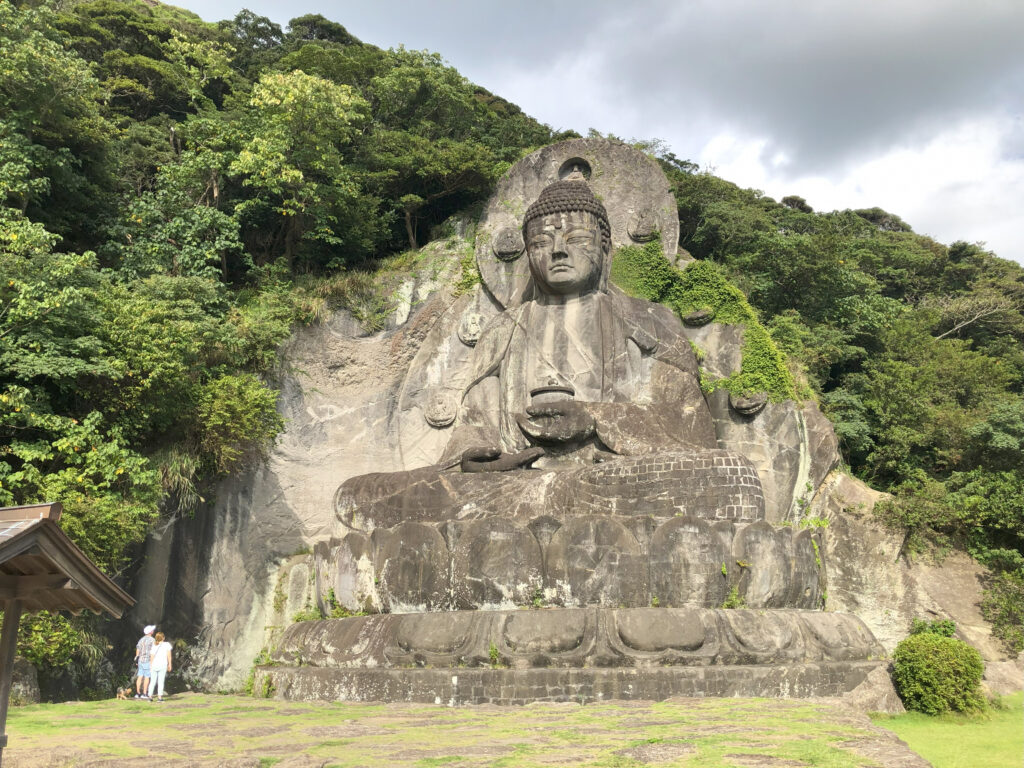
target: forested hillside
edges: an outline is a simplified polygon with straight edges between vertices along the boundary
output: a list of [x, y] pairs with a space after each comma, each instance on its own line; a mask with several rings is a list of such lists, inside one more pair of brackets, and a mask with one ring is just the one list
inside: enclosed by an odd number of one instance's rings
[[[56, 499], [65, 503], [64, 528], [108, 573], [130, 575], [140, 541], [161, 516], [196, 513], [215, 480], [261, 454], [281, 427], [268, 377], [293, 323], [315, 323], [354, 290], [381, 290], [370, 274], [388, 257], [426, 243], [431, 226], [483, 199], [511, 163], [538, 146], [576, 134], [557, 134], [506, 101], [468, 82], [436, 54], [363, 45], [339, 24], [315, 15], [293, 19], [286, 29], [247, 11], [214, 26], [176, 8], [144, 1], [0, 3], [0, 506]], [[932, 543], [962, 546], [994, 569], [989, 609], [1009, 642], [1020, 649], [1024, 586], [1024, 269], [973, 244], [937, 244], [881, 209], [818, 214], [796, 196], [777, 203], [662, 153], [680, 207], [681, 245], [742, 287], [805, 386], [834, 421], [852, 472], [897, 498], [883, 513], [894, 525], [907, 526], [910, 551]], [[40, 666], [95, 663], [99, 648], [88, 621], [41, 616], [23, 639], [23, 652]]]

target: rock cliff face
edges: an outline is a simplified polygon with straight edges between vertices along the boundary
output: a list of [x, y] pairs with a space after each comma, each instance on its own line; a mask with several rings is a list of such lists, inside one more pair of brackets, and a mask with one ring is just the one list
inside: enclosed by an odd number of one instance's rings
[[279, 409], [287, 424], [266, 462], [220, 484], [212, 502], [192, 519], [182, 519], [153, 536], [147, 544], [147, 560], [139, 579], [139, 601], [133, 614], [161, 620], [177, 637], [197, 637], [193, 657], [201, 679], [215, 689], [237, 689], [273, 630], [306, 606], [310, 568], [297, 553], [310, 552], [314, 544], [330, 535], [334, 519], [333, 496], [339, 484], [348, 477], [375, 471], [393, 471], [406, 466], [400, 440], [404, 433], [411, 461], [431, 452], [429, 427], [424, 424], [419, 438], [402, 432], [399, 408], [408, 371], [427, 335], [452, 306], [468, 303], [469, 297], [453, 297], [464, 240], [432, 242], [427, 266], [407, 279], [398, 292], [403, 297], [389, 318], [387, 330], [369, 336], [347, 312], [339, 312], [320, 325], [298, 329], [283, 350], [284, 362], [277, 385], [280, 389]]
[[[523, 267], [511, 267], [524, 248], [511, 223], [523, 213], [507, 202], [538, 193], [545, 168], [576, 166], [594, 147], [584, 139], [532, 155], [518, 181], [500, 186], [475, 243], [486, 285], [459, 294], [454, 287], [469, 243], [457, 237], [430, 244], [418, 270], [399, 287], [397, 304], [384, 331], [368, 336], [345, 311], [319, 325], [297, 330], [283, 350], [279, 408], [287, 423], [267, 461], [221, 484], [212, 503], [190, 520], [180, 520], [150, 538], [134, 614], [140, 619], [161, 621], [175, 636], [196, 638], [192, 656], [199, 678], [212, 689], [238, 689], [260, 651], [294, 641], [293, 617], [305, 609], [329, 610], [334, 599], [373, 611], [416, 612], [424, 587], [423, 564], [438, 559], [432, 575], [482, 567], [524, 574], [513, 605], [536, 599], [582, 612], [591, 603], [647, 611], [660, 600], [708, 612], [722, 603], [728, 585], [703, 574], [709, 588], [677, 596], [680, 578], [690, 581], [687, 531], [705, 522], [670, 515], [628, 533], [641, 548], [632, 582], [616, 572], [608, 583], [635, 587], [636, 595], [608, 600], [579, 597], [589, 589], [600, 596], [594, 570], [561, 579], [569, 591], [545, 595], [541, 571], [563, 561], [566, 575], [579, 565], [560, 542], [577, 528], [586, 528], [591, 540], [578, 545], [590, 553], [604, 534], [582, 519], [560, 528], [561, 520], [538, 518], [520, 532], [459, 518], [401, 536], [386, 530], [337, 538], [336, 493], [344, 480], [362, 475], [412, 469], [440, 461], [456, 416], [452, 393], [465, 387], [461, 378], [482, 328], [522, 289]], [[772, 403], [747, 416], [721, 390], [707, 397], [719, 454], [742, 456], [757, 473], [763, 493], [763, 518], [758, 522], [713, 521], [715, 537], [698, 531], [692, 542], [721, 541], [723, 563], [738, 553], [748, 562], [729, 578], [754, 607], [775, 607], [771, 600], [806, 583], [778, 607], [825, 608], [858, 615], [887, 651], [905, 635], [913, 616], [950, 615], [990, 660], [1001, 659], [977, 613], [977, 572], [958, 560], [952, 568], [913, 567], [898, 556], [901, 540], [875, 523], [869, 512], [879, 495], [837, 469], [840, 458], [833, 428], [812, 401]], [[662, 235], [670, 252], [674, 244], [667, 187], [636, 181], [651, 170], [617, 149], [590, 170], [592, 183], [608, 204], [621, 198], [611, 223], [613, 243]], [[740, 369], [743, 327], [711, 323], [684, 331], [705, 354], [703, 370], [720, 379]], [[466, 594], [438, 590], [438, 608], [508, 609], [501, 588], [473, 578]], [[798, 579], [764, 567], [774, 549], [804, 553], [778, 561], [802, 563]], [[519, 535], [542, 544], [531, 561], [527, 545], [489, 550], [489, 541]], [[405, 603], [399, 590], [380, 588], [379, 581], [415, 584]], [[402, 554], [414, 537], [424, 545], [406, 561]], [[802, 520], [828, 521], [819, 530], [801, 530]], [[391, 619], [367, 620], [367, 626], [391, 627]], [[706, 626], [732, 619], [707, 613]], [[494, 258], [481, 260], [482, 241]], [[733, 537], [748, 549], [736, 550]]]

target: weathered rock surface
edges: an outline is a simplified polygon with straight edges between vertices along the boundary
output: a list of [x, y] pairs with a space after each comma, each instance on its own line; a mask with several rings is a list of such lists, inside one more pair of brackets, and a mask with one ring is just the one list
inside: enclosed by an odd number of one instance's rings
[[[527, 202], [570, 165], [584, 164], [609, 211], [611, 242], [641, 242], [664, 224], [667, 183], [649, 180], [657, 166], [617, 145], [603, 161], [591, 139], [527, 157], [501, 186], [481, 225], [475, 252], [485, 284], [460, 297], [450, 288], [467, 244], [458, 240], [430, 245], [424, 269], [401, 285], [386, 331], [368, 337], [345, 312], [295, 334], [285, 347], [279, 407], [288, 424], [266, 463], [222, 484], [212, 507], [153, 536], [137, 617], [161, 622], [179, 636], [197, 628], [196, 670], [214, 688], [238, 687], [261, 648], [276, 646], [298, 612], [346, 608], [384, 614], [334, 623], [346, 627], [377, 627], [417, 664], [416, 652], [456, 666], [455, 646], [470, 643], [477, 664], [505, 608], [547, 603], [561, 609], [512, 614], [501, 634], [514, 670], [474, 669], [460, 687], [453, 669], [380, 669], [383, 657], [366, 651], [359, 668], [276, 669], [273, 683], [304, 696], [368, 697], [371, 690], [411, 700], [519, 701], [686, 695], [839, 695], [855, 689], [878, 664], [879, 648], [845, 657], [813, 655], [809, 647], [858, 648], [854, 632], [825, 637], [831, 618], [790, 621], [781, 609], [826, 607], [859, 615], [887, 650], [904, 636], [912, 618], [926, 612], [965, 618], [964, 634], [983, 637], [969, 574], [913, 569], [899, 557], [900, 539], [874, 522], [869, 511], [879, 495], [835, 469], [840, 459], [834, 431], [813, 403], [731, 402], [726, 392], [701, 395], [691, 340], [705, 353], [704, 371], [721, 378], [739, 369], [743, 329], [692, 318], [686, 327], [668, 311], [610, 290], [552, 302], [526, 290], [531, 279], [514, 226]], [[749, 657], [720, 655], [720, 669], [617, 668], [608, 659], [662, 658], [672, 644], [696, 643], [697, 626], [656, 611], [710, 610], [735, 596], [765, 614], [755, 621], [739, 610], [706, 621], [700, 646], [745, 647]], [[476, 472], [493, 457], [466, 458], [461, 436], [488, 436], [520, 467], [512, 472]], [[603, 633], [585, 667], [555, 661], [581, 652], [574, 622]], [[547, 407], [578, 394], [569, 429], [549, 414], [522, 414], [529, 402]], [[758, 643], [796, 649], [777, 669]], [[463, 627], [450, 625], [452, 611], [471, 611]], [[811, 517], [829, 521], [813, 532], [798, 524]], [[596, 213], [587, 225], [589, 242], [599, 242]], [[982, 652], [998, 661], [998, 650], [990, 643]], [[675, 242], [670, 223], [658, 231]], [[549, 365], [551, 380], [534, 385]]]
[[[288, 424], [266, 462], [222, 483], [211, 506], [159, 530], [149, 541], [147, 562], [140, 575], [140, 602], [132, 614], [140, 624], [160, 620], [175, 636], [198, 637], [194, 656], [200, 676], [216, 689], [240, 687], [253, 661], [280, 623], [290, 623], [292, 615], [274, 609], [280, 568], [290, 554], [310, 550], [315, 543], [329, 537], [334, 526], [333, 496], [340, 482], [352, 475], [403, 468], [402, 439], [415, 446], [417, 438], [396, 428], [403, 388], [411, 364], [429, 332], [452, 313], [452, 288], [466, 244], [462, 241], [431, 243], [418, 277], [412, 277], [384, 332], [368, 336], [347, 312], [337, 312], [322, 324], [296, 330], [281, 352], [286, 361], [277, 384], [281, 391], [278, 408]], [[423, 435], [434, 432], [419, 416]]]
[[605, 700], [661, 700], [677, 696], [702, 697], [836, 697], [857, 687], [881, 661], [808, 663], [793, 665], [612, 668], [432, 669], [325, 668], [302, 666], [256, 668], [256, 686], [267, 686], [281, 697], [296, 700], [415, 702], [442, 703], [454, 706], [465, 704], [521, 705], [536, 702], [589, 702]]
[[551, 516], [519, 521], [509, 517], [457, 520], [439, 523], [406, 522], [367, 533], [352, 531], [338, 539], [316, 545], [316, 600], [326, 615], [332, 609], [331, 601], [352, 611], [382, 609], [393, 612], [512, 608], [540, 603], [567, 606], [645, 607], [649, 605], [719, 607], [732, 590], [751, 608], [819, 608], [825, 576], [820, 533], [757, 522], [708, 521], [694, 517], [612, 516], [592, 514], [561, 519]]
[[444, 611], [403, 614], [382, 614], [341, 619], [301, 622], [285, 629], [271, 655], [272, 662], [320, 667], [403, 668], [413, 666], [443, 668], [492, 666], [562, 668], [800, 664], [805, 662], [878, 661], [884, 652], [864, 623], [850, 614], [821, 611], [675, 608], [554, 608], [535, 610], [491, 611]]
[[[752, 462], [758, 471], [765, 499], [766, 519], [770, 522], [796, 521], [805, 516], [808, 503], [825, 478], [841, 461], [838, 442], [831, 424], [813, 401], [768, 403], [749, 415], [739, 412], [726, 390], [716, 390], [707, 397], [714, 421], [719, 446], [742, 455]], [[702, 370], [712, 379], [725, 379], [740, 370], [742, 359], [743, 327], [710, 322], [699, 326], [685, 326], [684, 333], [703, 353]]]
[[463, 611], [371, 616], [293, 624], [280, 638], [270, 666], [258, 667], [256, 684], [286, 698], [519, 704], [534, 701], [589, 701], [606, 698], [659, 700], [676, 695], [740, 696], [839, 696], [855, 690], [880, 666], [882, 651], [865, 625], [853, 615], [812, 611], [769, 611], [650, 608], [628, 609], [587, 608], [526, 611]]
[[41, 695], [37, 672], [34, 666], [22, 657], [16, 655], [11, 672], [12, 677], [10, 693], [10, 703], [15, 706], [34, 704], [40, 703]]
[[991, 635], [991, 629], [980, 613], [982, 568], [964, 553], [951, 553], [938, 562], [923, 560], [912, 563], [900, 554], [903, 541], [902, 535], [881, 525], [871, 512], [875, 503], [886, 495], [872, 490], [859, 481], [840, 472], [832, 472], [809, 505], [808, 514], [829, 520], [829, 525], [821, 530], [829, 553], [827, 595], [827, 609], [851, 612], [862, 618], [888, 653], [905, 637], [914, 618], [949, 618], [956, 622], [959, 636], [980, 651], [986, 664], [985, 683], [993, 694], [1013, 693], [1024, 688], [1024, 658], [1010, 659], [1005, 650]]

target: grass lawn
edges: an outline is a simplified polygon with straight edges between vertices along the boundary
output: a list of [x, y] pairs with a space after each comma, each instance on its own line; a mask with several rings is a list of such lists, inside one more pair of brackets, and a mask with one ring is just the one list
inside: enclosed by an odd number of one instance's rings
[[160, 704], [134, 701], [107, 701], [28, 706], [11, 710], [8, 723], [9, 747], [3, 753], [4, 768], [93, 765], [132, 766], [154, 761], [171, 765], [322, 766], [337, 768], [484, 768], [529, 768], [563, 766], [599, 768], [642, 768], [646, 766], [704, 768], [811, 766], [819, 768], [861, 768], [900, 765], [909, 752], [893, 737], [863, 717], [838, 708], [796, 700], [736, 699], [681, 699], [662, 702], [609, 702], [589, 705], [549, 704], [514, 707], [479, 706], [454, 708], [411, 704], [306, 703], [230, 696], [185, 694]]
[[919, 713], [911, 713], [895, 716], [878, 715], [873, 717], [875, 724], [894, 732], [915, 751], [938, 768], [1021, 768], [1024, 764], [1024, 691], [1004, 698], [1007, 708], [978, 716], [948, 715], [933, 717]]

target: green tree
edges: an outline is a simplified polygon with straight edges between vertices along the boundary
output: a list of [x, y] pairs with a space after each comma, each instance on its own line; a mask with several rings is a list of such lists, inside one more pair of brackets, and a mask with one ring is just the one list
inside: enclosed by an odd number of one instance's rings
[[287, 33], [284, 40], [286, 47], [297, 48], [309, 42], [326, 42], [341, 45], [351, 45], [359, 43], [358, 39], [352, 36], [342, 25], [327, 19], [319, 14], [308, 14], [292, 19], [289, 23]]
[[218, 27], [226, 33], [236, 53], [232, 64], [242, 73], [251, 78], [257, 71], [272, 65], [283, 52], [282, 46], [284, 38], [282, 28], [267, 17], [257, 15], [248, 9], [243, 9], [232, 20], [219, 22]]
[[305, 240], [317, 241], [350, 252], [364, 252], [371, 247], [376, 223], [371, 213], [375, 202], [362, 197], [355, 176], [344, 162], [343, 150], [366, 118], [366, 102], [348, 87], [297, 71], [267, 74], [254, 86], [245, 123], [243, 147], [228, 172], [244, 177], [242, 183], [256, 195], [237, 204], [236, 212], [243, 224], [243, 237], [261, 264], [280, 253], [291, 268]]
[[80, 232], [95, 233], [95, 225], [110, 198], [105, 190], [110, 183], [108, 156], [112, 128], [100, 113], [102, 89], [86, 63], [61, 45], [54, 14], [45, 7], [31, 8], [4, 3], [0, 5], [0, 185], [0, 200], [78, 244]]
[[228, 169], [237, 156], [241, 137], [223, 113], [208, 111], [188, 118], [179, 131], [181, 148], [164, 161], [152, 181], [153, 188], [129, 196], [123, 218], [109, 227], [110, 239], [103, 253], [123, 275], [144, 277], [157, 272], [174, 275], [218, 276], [226, 282], [245, 273], [249, 267], [232, 201]]
[[[461, 142], [448, 139], [433, 140], [407, 132], [378, 130], [363, 143], [363, 159], [374, 171], [374, 182], [385, 196], [396, 201], [403, 220], [409, 249], [418, 247], [417, 225], [423, 211], [442, 202], [460, 200], [464, 203], [484, 195], [499, 175], [507, 169], [507, 164], [497, 161], [487, 148], [476, 142]], [[433, 220], [442, 218], [435, 213]]]

